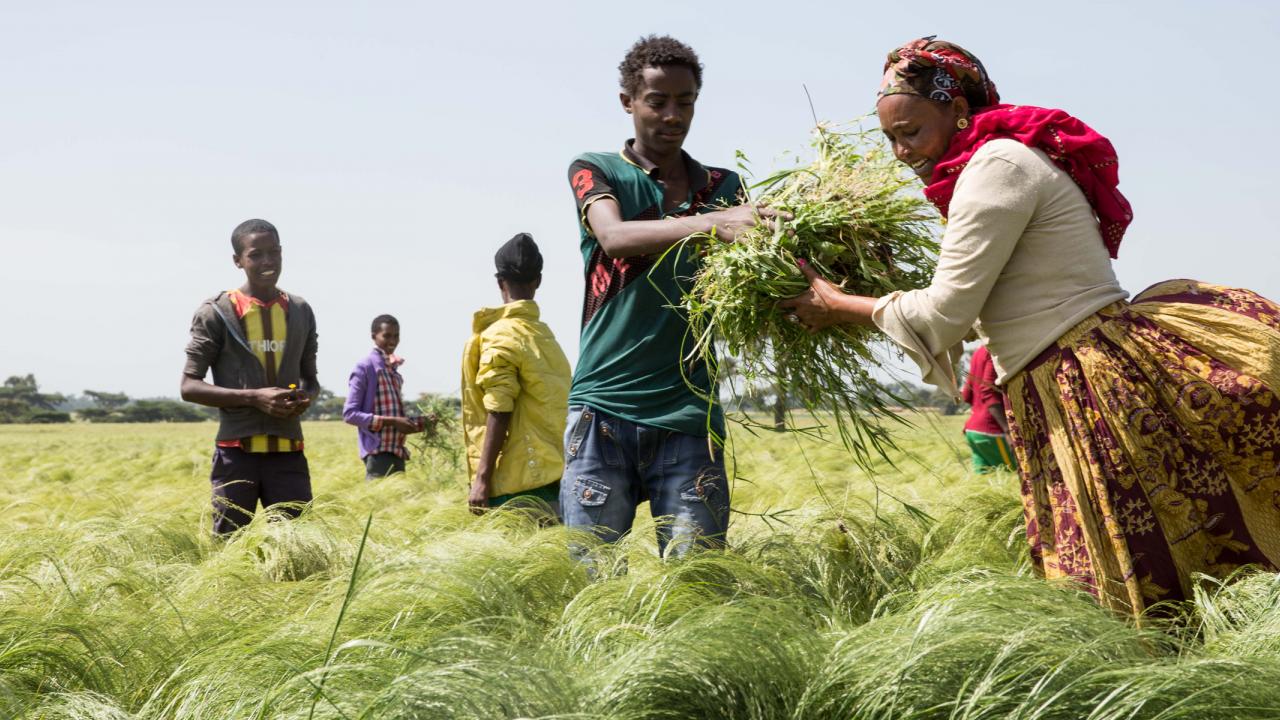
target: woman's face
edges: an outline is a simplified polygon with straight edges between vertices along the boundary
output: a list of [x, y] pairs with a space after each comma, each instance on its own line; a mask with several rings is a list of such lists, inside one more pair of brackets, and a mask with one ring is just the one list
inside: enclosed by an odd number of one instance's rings
[[948, 103], [935, 101], [911, 94], [894, 94], [882, 97], [877, 104], [877, 111], [882, 129], [892, 146], [896, 158], [908, 166], [926, 183], [930, 180], [935, 165], [945, 152], [958, 129], [956, 121], [969, 116], [968, 102], [963, 96]]

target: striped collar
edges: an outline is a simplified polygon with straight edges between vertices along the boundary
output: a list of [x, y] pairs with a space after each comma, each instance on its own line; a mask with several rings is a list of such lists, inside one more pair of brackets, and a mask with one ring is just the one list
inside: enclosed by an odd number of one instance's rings
[[238, 316], [243, 317], [254, 306], [265, 308], [278, 304], [286, 311], [288, 308], [288, 295], [282, 290], [277, 290], [277, 296], [269, 301], [265, 302], [237, 288], [228, 291], [227, 293]]
[[[648, 159], [634, 151], [634, 139], [628, 139], [619, 153], [624, 161], [636, 167], [658, 182], [663, 182], [660, 173], [660, 168]], [[681, 149], [681, 154], [685, 164], [690, 184], [690, 194], [695, 194], [708, 186], [711, 182], [711, 173], [700, 163], [694, 159], [686, 152]]]

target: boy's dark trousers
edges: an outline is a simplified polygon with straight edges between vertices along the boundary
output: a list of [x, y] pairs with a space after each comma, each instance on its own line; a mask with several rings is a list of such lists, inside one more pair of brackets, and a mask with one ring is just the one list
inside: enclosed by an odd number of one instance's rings
[[393, 473], [405, 473], [406, 465], [405, 460], [392, 452], [372, 453], [364, 458], [367, 480], [380, 479], [388, 476]]
[[[306, 503], [312, 500], [309, 468], [303, 452], [249, 453], [237, 447], [215, 447], [211, 477], [213, 489], [213, 531], [220, 535], [229, 534], [250, 521], [259, 501], [264, 508], [280, 503]], [[299, 507], [282, 508], [291, 517], [297, 517]]]

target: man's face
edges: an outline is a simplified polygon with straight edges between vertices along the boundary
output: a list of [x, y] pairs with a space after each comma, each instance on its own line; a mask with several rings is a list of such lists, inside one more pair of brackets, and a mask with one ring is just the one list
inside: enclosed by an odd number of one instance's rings
[[277, 234], [270, 232], [247, 235], [242, 240], [242, 247], [240, 253], [234, 256], [234, 262], [237, 267], [243, 270], [250, 285], [259, 288], [275, 288], [282, 269], [282, 259], [281, 248]]
[[398, 324], [390, 323], [383, 323], [373, 335], [373, 339], [379, 350], [388, 355], [392, 354], [398, 346], [400, 339], [400, 329]]
[[691, 125], [698, 89], [692, 69], [681, 66], [648, 67], [643, 70], [642, 80], [634, 96], [623, 93], [620, 97], [624, 108], [633, 118], [636, 140], [646, 149], [660, 155], [670, 155], [680, 150]]

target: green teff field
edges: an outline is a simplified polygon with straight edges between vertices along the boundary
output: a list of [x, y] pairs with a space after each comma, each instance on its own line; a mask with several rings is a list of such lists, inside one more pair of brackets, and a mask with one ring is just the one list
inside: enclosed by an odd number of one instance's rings
[[1195, 602], [1141, 629], [1098, 608], [1085, 594], [1035, 579], [1027, 566], [1014, 476], [970, 474], [958, 419], [920, 415], [901, 440], [905, 453], [871, 477], [853, 469], [843, 448], [793, 434], [734, 432], [738, 475], [730, 549], [667, 562], [657, 558], [650, 522], [616, 548], [600, 548], [605, 573], [593, 580], [567, 556], [565, 530], [540, 528], [527, 511], [473, 517], [464, 510], [464, 473], [415, 467], [407, 476], [366, 484], [351, 427], [317, 422], [305, 427], [317, 501], [297, 522], [272, 522], [263, 516], [229, 543], [209, 538], [207, 475], [214, 425], [0, 427], [0, 718], [392, 718], [771, 719], [918, 718], [1192, 719], [1280, 717], [1280, 579], [1263, 573], [1221, 589], [1209, 583]]

